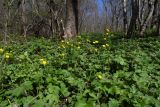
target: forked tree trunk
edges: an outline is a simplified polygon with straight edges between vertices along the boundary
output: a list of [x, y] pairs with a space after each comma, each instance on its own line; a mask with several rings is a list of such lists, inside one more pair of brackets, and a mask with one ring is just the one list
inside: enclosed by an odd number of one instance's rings
[[79, 1], [81, 0], [66, 0], [66, 21], [65, 25], [64, 34], [63, 38], [66, 39], [70, 39], [74, 37], [78, 34], [78, 17], [79, 5]]

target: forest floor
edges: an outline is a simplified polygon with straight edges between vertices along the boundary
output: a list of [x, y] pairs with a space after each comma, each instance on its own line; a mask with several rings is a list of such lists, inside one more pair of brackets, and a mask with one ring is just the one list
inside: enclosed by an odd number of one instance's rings
[[73, 40], [67, 41], [59, 41], [43, 38], [29, 38], [26, 42], [22, 41], [12, 41], [7, 45], [0, 44], [0, 107], [11, 107], [14, 105], [18, 106], [31, 107], [74, 107], [124, 107], [159, 107], [160, 103], [160, 38], [155, 37], [128, 39], [119, 39], [113, 36], [115, 35], [109, 36], [98, 34], [93, 34], [89, 35], [82, 35]]

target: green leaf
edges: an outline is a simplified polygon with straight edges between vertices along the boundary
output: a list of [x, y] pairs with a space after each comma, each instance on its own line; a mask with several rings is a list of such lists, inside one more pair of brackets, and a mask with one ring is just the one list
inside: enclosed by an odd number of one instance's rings
[[75, 105], [75, 107], [87, 107], [87, 104], [84, 99], [80, 99], [82, 100], [78, 100]]
[[108, 103], [109, 107], [119, 107], [119, 102], [118, 101], [114, 99], [110, 99], [109, 104]]
[[39, 100], [38, 100], [35, 102], [34, 107], [44, 107], [45, 104], [43, 100], [41, 99]]
[[22, 88], [23, 86], [26, 91], [31, 90], [33, 89], [32, 82], [31, 81], [27, 81], [23, 83], [22, 86]]
[[121, 65], [126, 65], [126, 63], [124, 59], [125, 58], [123, 58], [120, 56], [115, 56], [114, 61], [120, 64]]
[[13, 94], [11, 95], [18, 97], [22, 94], [23, 94], [25, 89], [23, 88], [25, 87], [19, 87], [15, 88], [16, 89], [9, 91]]
[[95, 99], [97, 99], [97, 97], [95, 93], [89, 93], [89, 95]]
[[61, 83], [60, 86], [60, 90], [62, 94], [62, 95], [66, 97], [70, 95], [70, 91], [69, 93], [68, 89], [64, 83]]

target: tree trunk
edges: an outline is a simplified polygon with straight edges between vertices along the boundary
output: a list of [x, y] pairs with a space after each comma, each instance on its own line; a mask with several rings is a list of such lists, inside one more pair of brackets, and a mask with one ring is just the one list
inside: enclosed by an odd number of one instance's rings
[[158, 2], [157, 11], [158, 12], [157, 15], [158, 13], [157, 18], [158, 23], [157, 26], [157, 32], [156, 30], [157, 35], [159, 35], [160, 37], [160, 10], [159, 12], [160, 8], [160, 2]]
[[27, 33], [27, 26], [26, 23], [27, 25], [26, 18], [26, 14], [25, 16], [26, 9], [25, 4], [25, 0], [22, 0], [22, 5], [21, 3], [22, 7], [22, 16], [23, 30], [23, 36], [26, 37]]
[[158, 16], [157, 18], [158, 14], [158, 0], [155, 0], [154, 5], [154, 9], [151, 22], [151, 27], [150, 25], [151, 29], [157, 28], [156, 27], [158, 20]]
[[63, 38], [66, 39], [70, 39], [74, 37], [78, 34], [78, 17], [79, 5], [79, 1], [81, 0], [66, 0], [66, 21], [65, 25], [64, 34]]
[[157, 29], [157, 35], [160, 35], [160, 14], [159, 16]]
[[144, 33], [146, 29], [147, 25], [152, 17], [154, 10], [155, 6], [154, 8], [154, 4], [155, 0], [154, 1], [150, 1], [150, 3], [151, 7], [148, 15], [141, 27], [140, 31], [140, 35], [144, 35]]
[[134, 31], [136, 27], [136, 22], [138, 18], [139, 13], [137, 12], [139, 11], [138, 0], [131, 0], [132, 10], [132, 15], [129, 27], [127, 33], [127, 38], [130, 38], [133, 34]]
[[127, 0], [123, 0], [123, 28], [126, 35], [127, 33]]
[[139, 0], [139, 4], [138, 2], [139, 8], [139, 12], [138, 19], [139, 25], [139, 29], [142, 29], [140, 28], [144, 22], [144, 19], [143, 21], [145, 14], [145, 7], [146, 1], [144, 0]]

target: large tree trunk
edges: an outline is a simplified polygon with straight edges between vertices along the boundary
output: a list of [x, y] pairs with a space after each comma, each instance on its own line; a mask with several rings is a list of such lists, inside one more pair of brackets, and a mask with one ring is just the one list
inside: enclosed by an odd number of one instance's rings
[[136, 27], [136, 23], [138, 18], [139, 13], [137, 12], [139, 11], [138, 0], [131, 0], [132, 10], [132, 15], [129, 27], [127, 33], [127, 38], [130, 38], [133, 34], [134, 31]]
[[123, 0], [123, 28], [126, 35], [127, 33], [127, 0]]
[[150, 1], [150, 3], [149, 3], [151, 7], [149, 10], [149, 12], [146, 19], [145, 20], [142, 25], [140, 31], [140, 35], [144, 35], [144, 33], [146, 29], [147, 25], [152, 17], [154, 11], [155, 5], [154, 4], [155, 0], [154, 1]]
[[66, 0], [66, 21], [65, 25], [64, 34], [63, 38], [66, 39], [70, 39], [74, 37], [78, 34], [78, 17], [79, 5], [79, 1], [81, 0]]

